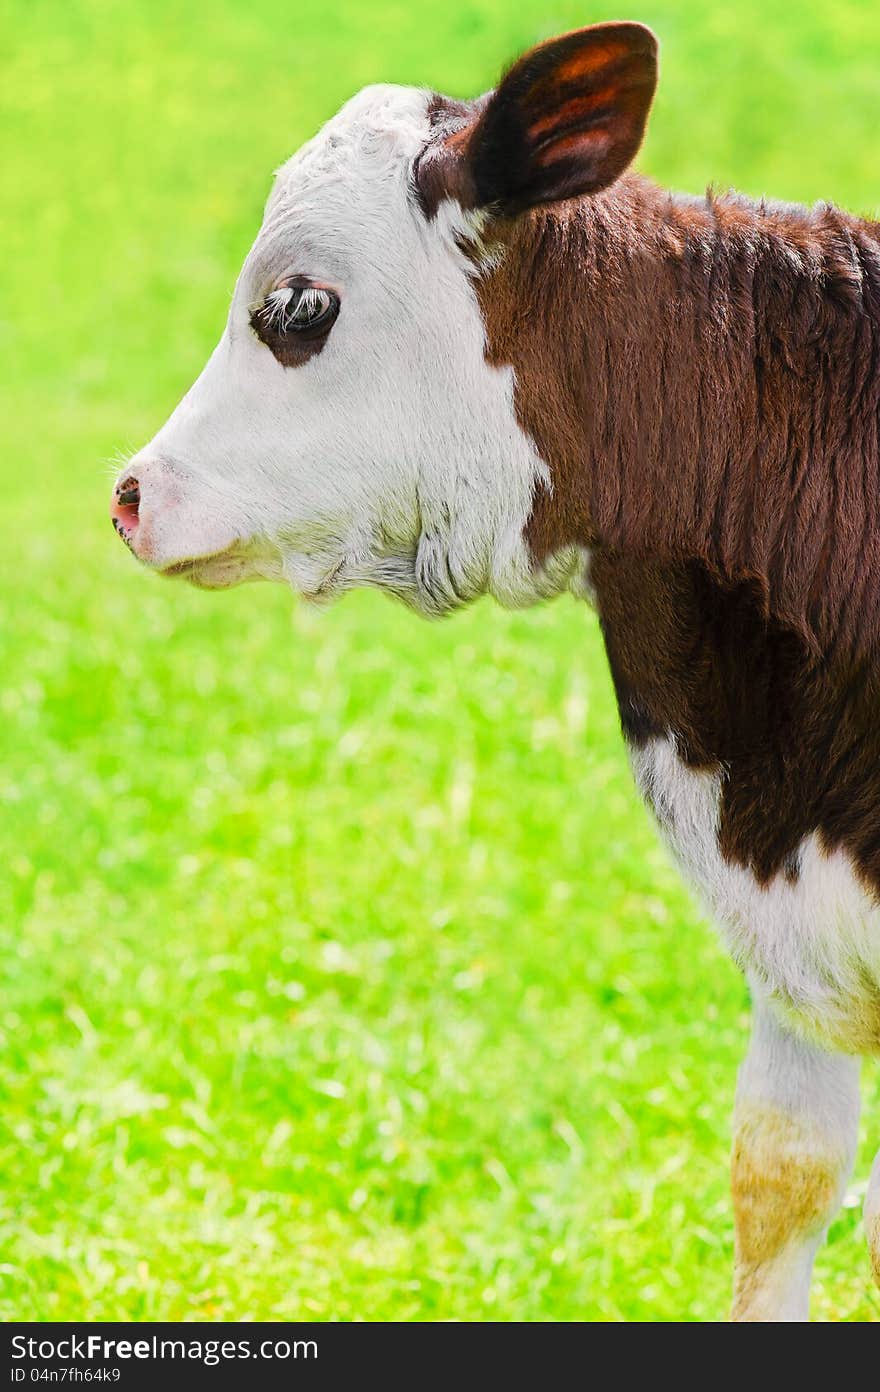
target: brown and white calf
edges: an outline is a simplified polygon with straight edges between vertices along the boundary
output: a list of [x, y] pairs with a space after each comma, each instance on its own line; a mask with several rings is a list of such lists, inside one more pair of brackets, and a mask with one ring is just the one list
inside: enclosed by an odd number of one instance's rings
[[[215, 588], [258, 577], [285, 581], [306, 598], [325, 601], [359, 584], [382, 587], [428, 615], [443, 614], [484, 593], [518, 607], [573, 589], [598, 609], [637, 782], [685, 874], [707, 906], [753, 987], [754, 1031], [737, 1090], [733, 1168], [736, 1237], [735, 1316], [744, 1320], [805, 1318], [813, 1257], [845, 1189], [857, 1138], [859, 1056], [880, 1049], [880, 226], [823, 206], [810, 210], [730, 196], [678, 197], [626, 171], [640, 144], [656, 80], [656, 40], [641, 25], [598, 25], [545, 43], [521, 58], [491, 94], [465, 104], [422, 90], [377, 86], [359, 93], [278, 173], [258, 237], [240, 275], [224, 335], [203, 373], [164, 427], [119, 476], [112, 505], [114, 524], [138, 558], [158, 570]], [[876, 1164], [865, 1211], [874, 1268], [880, 1273], [880, 1168]]]

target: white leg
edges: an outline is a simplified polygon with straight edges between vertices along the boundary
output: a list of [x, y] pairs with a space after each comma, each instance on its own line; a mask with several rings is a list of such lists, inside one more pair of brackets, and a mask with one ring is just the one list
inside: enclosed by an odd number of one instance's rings
[[792, 1033], [767, 1002], [755, 998], [751, 1044], [739, 1075], [735, 1111], [732, 1174], [736, 1243], [733, 1319], [743, 1321], [788, 1321], [808, 1319], [809, 1289], [814, 1256], [842, 1199], [855, 1154], [859, 1109], [859, 1060], [827, 1052]]

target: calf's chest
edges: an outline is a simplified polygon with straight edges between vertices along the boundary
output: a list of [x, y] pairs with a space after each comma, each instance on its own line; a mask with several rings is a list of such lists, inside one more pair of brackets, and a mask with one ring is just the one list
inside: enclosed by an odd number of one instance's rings
[[755, 988], [769, 995], [798, 1026], [829, 1045], [855, 1052], [880, 1052], [880, 830], [880, 705], [872, 678], [863, 672], [842, 683], [806, 652], [798, 636], [774, 626], [749, 587], [721, 588], [697, 565], [662, 566], [602, 555], [594, 558], [591, 575], [635, 778], [686, 878], [695, 889]]

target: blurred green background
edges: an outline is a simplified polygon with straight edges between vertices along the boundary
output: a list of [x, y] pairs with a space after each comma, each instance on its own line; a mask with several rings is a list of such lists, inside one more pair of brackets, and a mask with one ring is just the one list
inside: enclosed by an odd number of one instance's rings
[[[733, 1081], [747, 1034], [747, 993], [670, 869], [630, 785], [595, 619], [572, 602], [513, 616], [486, 605], [431, 626], [376, 596], [359, 596], [317, 615], [270, 586], [211, 596], [145, 575], [118, 544], [105, 513], [113, 455], [146, 442], [197, 373], [221, 330], [234, 278], [257, 227], [272, 170], [360, 84], [389, 79], [472, 95], [532, 41], [585, 22], [624, 15], [650, 22], [664, 43], [661, 87], [641, 167], [691, 192], [713, 183], [876, 211], [879, 200], [880, 9], [874, 0], [571, 4], [566, 0], [298, 3], [293, 0], [5, 0], [0, 37], [2, 455], [0, 528], [0, 907], [0, 1315], [35, 1319], [268, 1318], [713, 1319], [727, 1310], [732, 1232], [726, 1177]], [[870, 1155], [880, 1141], [880, 1089], [868, 1069], [862, 1154], [849, 1199], [818, 1262], [815, 1313], [824, 1318], [876, 1318], [858, 1212]]]

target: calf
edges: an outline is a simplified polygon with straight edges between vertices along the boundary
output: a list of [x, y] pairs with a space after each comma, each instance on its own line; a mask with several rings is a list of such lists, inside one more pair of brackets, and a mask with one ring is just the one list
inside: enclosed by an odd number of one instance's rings
[[[199, 379], [155, 439], [122, 471], [111, 502], [114, 525], [135, 555], [152, 568], [214, 589], [257, 577], [285, 581], [306, 598], [324, 602], [359, 584], [384, 588], [427, 615], [444, 614], [487, 592], [507, 606], [528, 605], [570, 589], [597, 607], [636, 780], [684, 872], [704, 901], [753, 988], [754, 1031], [737, 1089], [733, 1173], [736, 1250], [734, 1317], [745, 1320], [806, 1318], [813, 1256], [840, 1202], [854, 1156], [858, 1114], [858, 1057], [880, 1047], [880, 226], [837, 212], [727, 197], [672, 195], [627, 171], [641, 141], [656, 82], [656, 40], [643, 26], [615, 22], [546, 41], [519, 60], [492, 93], [467, 104], [421, 90], [376, 86], [359, 93], [277, 175], [258, 237], [242, 268], [223, 337]], [[880, 1274], [880, 1163], [868, 1191], [865, 1220], [875, 1268]]]

